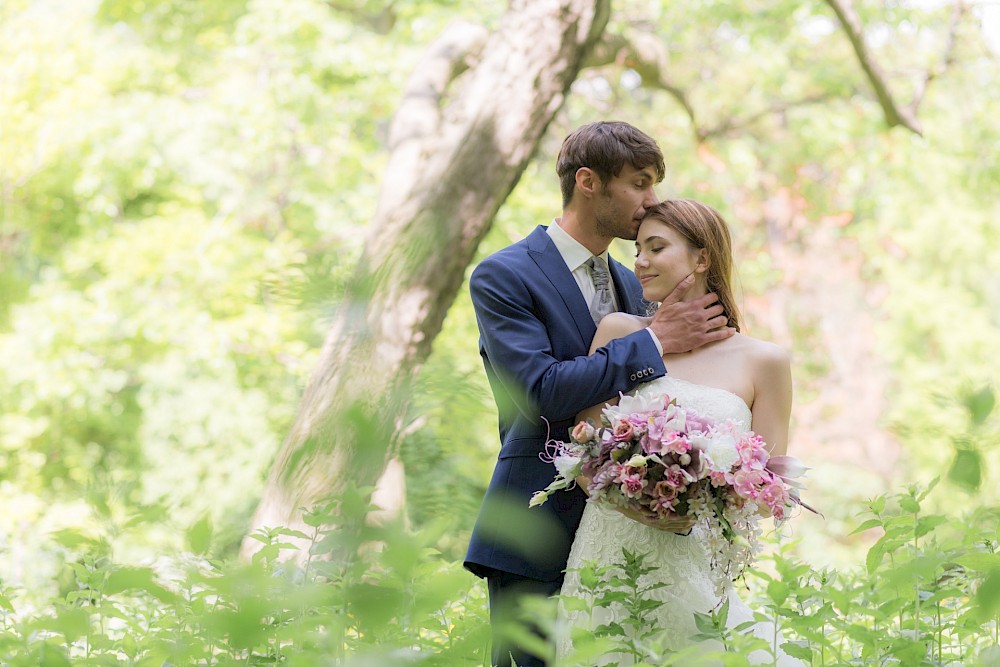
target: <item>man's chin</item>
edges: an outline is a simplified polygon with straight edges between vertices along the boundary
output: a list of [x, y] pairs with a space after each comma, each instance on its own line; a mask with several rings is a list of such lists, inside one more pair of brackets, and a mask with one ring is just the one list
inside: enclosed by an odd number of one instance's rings
[[638, 236], [638, 232], [641, 221], [633, 221], [632, 225], [624, 231], [628, 233], [626, 234], [622, 233], [621, 238], [628, 240], [635, 240]]

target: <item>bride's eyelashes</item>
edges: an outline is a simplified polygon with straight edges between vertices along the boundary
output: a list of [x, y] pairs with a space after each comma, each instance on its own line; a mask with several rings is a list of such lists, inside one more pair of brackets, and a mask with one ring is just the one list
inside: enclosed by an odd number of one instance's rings
[[[654, 254], [658, 253], [663, 250], [663, 246], [659, 246], [652, 248], [648, 249], [647, 252]], [[634, 257], [638, 258], [642, 251], [641, 250], [637, 250]]]

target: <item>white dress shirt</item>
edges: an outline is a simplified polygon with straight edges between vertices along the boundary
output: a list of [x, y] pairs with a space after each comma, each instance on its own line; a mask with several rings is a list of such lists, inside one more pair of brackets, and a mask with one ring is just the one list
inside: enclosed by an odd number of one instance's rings
[[[579, 286], [586, 302], [589, 306], [595, 295], [595, 289], [590, 271], [587, 266], [587, 262], [593, 256], [590, 251], [571, 236], [554, 221], [548, 228], [547, 232]], [[609, 284], [616, 311], [619, 307], [613, 277], [609, 276]], [[607, 263], [610, 264], [610, 258], [607, 250], [599, 256]]]

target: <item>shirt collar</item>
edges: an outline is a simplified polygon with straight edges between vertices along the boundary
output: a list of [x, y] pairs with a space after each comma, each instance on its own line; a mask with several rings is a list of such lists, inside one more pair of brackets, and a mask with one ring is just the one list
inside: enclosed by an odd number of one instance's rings
[[[547, 228], [547, 232], [571, 272], [573, 272], [588, 261], [593, 255], [588, 249], [581, 244], [553, 220], [552, 224]], [[609, 254], [607, 250], [600, 255], [607, 263], [609, 260]]]

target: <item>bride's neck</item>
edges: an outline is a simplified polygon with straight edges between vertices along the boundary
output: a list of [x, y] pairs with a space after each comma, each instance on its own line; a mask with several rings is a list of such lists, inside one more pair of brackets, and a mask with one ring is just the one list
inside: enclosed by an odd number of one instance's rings
[[702, 277], [697, 277], [695, 283], [682, 299], [685, 302], [690, 302], [708, 293], [707, 283]]

